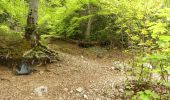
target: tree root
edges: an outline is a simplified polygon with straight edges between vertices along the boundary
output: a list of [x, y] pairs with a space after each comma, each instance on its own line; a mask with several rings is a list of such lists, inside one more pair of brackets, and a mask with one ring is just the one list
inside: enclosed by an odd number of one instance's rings
[[41, 45], [40, 45], [38, 46], [37, 46], [29, 50], [25, 51], [24, 51], [22, 55], [18, 57], [18, 56], [16, 57], [9, 54], [9, 53], [5, 55], [0, 55], [0, 64], [3, 65], [8, 66], [13, 68], [14, 67], [18, 66], [23, 63], [23, 62], [28, 64], [30, 66], [44, 65], [58, 61], [59, 61], [58, 53], [57, 53], [49, 48], [45, 46]]

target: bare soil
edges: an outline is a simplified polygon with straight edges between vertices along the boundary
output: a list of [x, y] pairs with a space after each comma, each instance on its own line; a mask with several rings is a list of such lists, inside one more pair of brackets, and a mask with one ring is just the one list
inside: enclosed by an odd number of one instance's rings
[[[48, 70], [50, 71], [45, 71], [45, 66], [35, 67], [38, 71], [33, 73], [30, 75], [21, 76], [17, 76], [12, 73], [10, 69], [4, 66], [0, 66], [0, 100], [121, 100], [117, 95], [118, 93], [123, 91], [116, 90], [116, 85], [122, 83], [125, 79], [124, 75], [112, 69], [112, 63], [113, 59], [128, 59], [128, 56], [126, 54], [122, 55], [119, 51], [113, 50], [115, 51], [109, 51], [105, 48], [94, 47], [86, 49], [80, 48], [73, 44], [66, 43], [61, 41], [56, 42], [48, 45], [58, 52], [61, 61], [48, 65]], [[48, 89], [47, 93], [44, 93], [43, 96], [39, 96], [33, 92], [35, 88], [40, 86], [46, 86]], [[83, 89], [80, 92], [79, 89]]]

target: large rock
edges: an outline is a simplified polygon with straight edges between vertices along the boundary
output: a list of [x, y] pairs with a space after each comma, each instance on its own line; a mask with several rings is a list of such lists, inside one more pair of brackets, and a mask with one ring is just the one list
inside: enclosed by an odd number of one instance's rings
[[19, 75], [26, 75], [30, 74], [32, 70], [31, 69], [26, 63], [22, 63], [16, 70], [16, 74]]

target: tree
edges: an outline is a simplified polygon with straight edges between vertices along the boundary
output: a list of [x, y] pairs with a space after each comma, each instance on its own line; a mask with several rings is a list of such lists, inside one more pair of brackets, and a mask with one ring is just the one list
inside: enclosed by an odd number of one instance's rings
[[34, 46], [39, 44], [39, 38], [37, 26], [38, 14], [38, 0], [29, 0], [29, 9], [27, 19], [27, 24], [25, 32], [25, 37], [27, 40], [31, 40], [31, 41], [34, 45]]
[[[92, 18], [90, 17], [88, 20], [86, 32], [85, 31], [86, 38], [89, 38], [91, 31]], [[87, 8], [89, 16], [91, 13], [91, 7], [89, 2], [87, 5], [88, 8]]]

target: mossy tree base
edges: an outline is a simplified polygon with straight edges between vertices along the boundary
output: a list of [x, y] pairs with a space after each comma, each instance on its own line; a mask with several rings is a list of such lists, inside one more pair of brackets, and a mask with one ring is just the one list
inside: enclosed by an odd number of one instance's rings
[[30, 66], [34, 66], [40, 64], [46, 64], [51, 63], [60, 59], [58, 59], [58, 54], [45, 46], [41, 45], [37, 46], [32, 48], [30, 44], [31, 44], [29, 40], [28, 42], [26, 39], [20, 39], [22, 40], [14, 41], [10, 41], [5, 43], [5, 46], [4, 43], [0, 44], [0, 63], [1, 65], [5, 65], [10, 67], [14, 67], [22, 63], [23, 61], [28, 63]]

